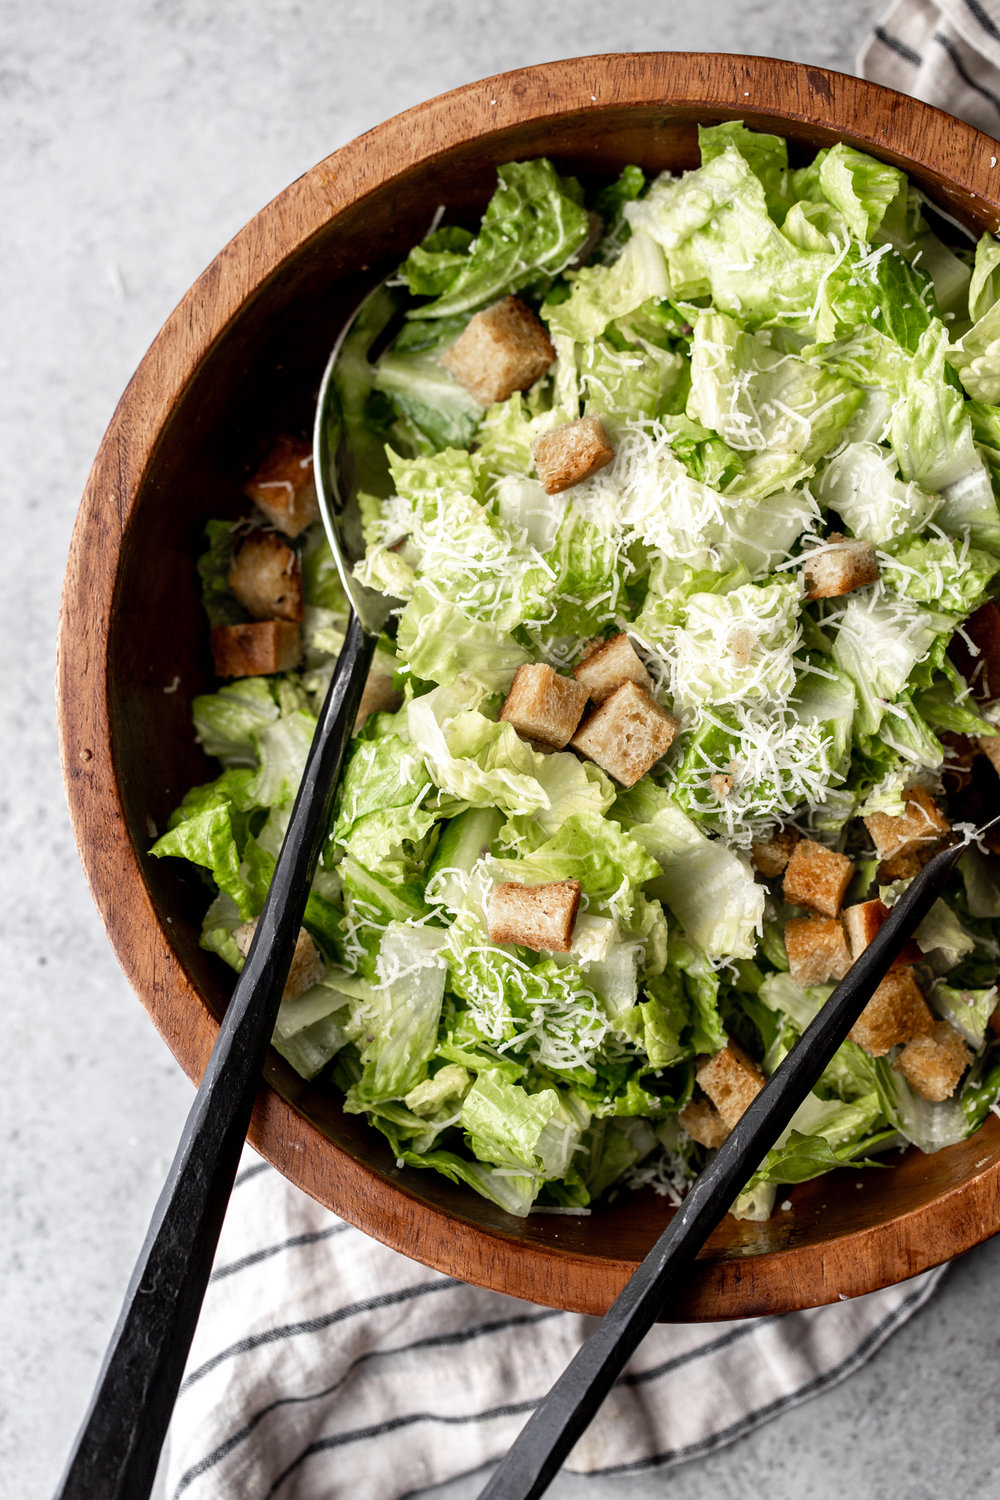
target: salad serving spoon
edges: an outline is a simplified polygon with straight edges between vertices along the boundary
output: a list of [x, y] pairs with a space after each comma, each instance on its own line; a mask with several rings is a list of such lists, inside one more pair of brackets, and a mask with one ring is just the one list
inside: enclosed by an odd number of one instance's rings
[[[359, 478], [378, 494], [380, 454], [363, 446], [361, 409], [371, 387], [370, 360], [389, 339], [406, 300], [384, 282], [366, 298], [335, 344], [321, 385], [314, 436], [316, 482], [323, 522], [352, 609], [345, 640], [327, 691], [270, 888], [132, 1275], [90, 1404], [54, 1500], [142, 1500], [149, 1495], [205, 1291], [313, 875], [328, 827], [336, 786], [379, 634], [392, 626], [396, 601], [359, 584], [351, 569], [364, 550], [356, 497]], [[803, 1101], [906, 940], [933, 904], [963, 847], [958, 844], [939, 852], [912, 882], [877, 935], [747, 1111], [615, 1303], [535, 1413], [482, 1493], [493, 1500], [519, 1500], [542, 1494], [698, 1251]]]
[[366, 457], [365, 484], [377, 488], [376, 455], [342, 439], [354, 430], [352, 404], [365, 399], [364, 372], [377, 335], [387, 336], [400, 301], [388, 288], [377, 287], [346, 325], [334, 348], [324, 376], [316, 423], [317, 488], [324, 522], [352, 608], [345, 640], [325, 697], [268, 894], [125, 1294], [91, 1401], [56, 1494], [58, 1500], [143, 1500], [149, 1494], [197, 1322], [318, 857], [328, 830], [334, 794], [378, 638], [396, 601], [357, 585], [342, 552], [361, 541], [354, 498], [359, 467]]

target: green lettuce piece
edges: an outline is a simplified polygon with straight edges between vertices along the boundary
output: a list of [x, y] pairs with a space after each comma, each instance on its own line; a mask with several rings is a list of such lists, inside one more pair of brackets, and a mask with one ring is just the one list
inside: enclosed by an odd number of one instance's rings
[[856, 734], [875, 735], [886, 715], [887, 706], [900, 698], [917, 663], [924, 658], [938, 639], [950, 638], [953, 621], [909, 600], [891, 596], [877, 589], [850, 595], [841, 612], [834, 642], [834, 662], [853, 679], [858, 693], [858, 711], [855, 723]]
[[408, 732], [416, 750], [422, 755], [430, 777], [442, 791], [472, 806], [493, 806], [509, 816], [522, 814], [532, 817], [545, 832], [553, 832], [567, 818], [576, 813], [604, 813], [615, 797], [608, 779], [596, 767], [585, 764], [567, 751], [544, 755], [522, 741], [510, 723], [490, 720], [470, 704], [482, 704], [485, 695], [471, 683], [459, 680], [452, 688], [438, 688], [410, 702], [407, 711]]
[[515, 1173], [508, 1168], [497, 1168], [457, 1156], [454, 1152], [439, 1150], [421, 1153], [405, 1147], [399, 1147], [396, 1158], [404, 1165], [436, 1170], [452, 1181], [469, 1187], [511, 1215], [522, 1218], [527, 1216], [538, 1192], [539, 1180], [536, 1175]]
[[268, 679], [260, 677], [249, 677], [225, 685], [212, 694], [200, 695], [192, 701], [192, 714], [196, 733], [206, 753], [215, 756], [226, 765], [257, 765], [256, 735], [258, 731], [277, 720], [280, 712]]
[[889, 1058], [875, 1059], [874, 1068], [882, 1109], [891, 1123], [902, 1136], [925, 1153], [932, 1153], [963, 1140], [972, 1132], [959, 1096], [938, 1103], [927, 1101], [915, 1092], [904, 1077], [893, 1068]]
[[930, 957], [938, 970], [954, 968], [963, 958], [975, 950], [976, 942], [972, 934], [966, 931], [954, 911], [944, 900], [939, 898], [915, 931], [914, 937], [922, 952]]
[[979, 402], [995, 404], [1000, 400], [1000, 301], [996, 301], [958, 341], [949, 347], [947, 355], [948, 362], [957, 372], [967, 395]]
[[817, 174], [819, 187], [826, 198], [839, 210], [852, 233], [858, 240], [869, 242], [896, 196], [905, 193], [907, 185], [906, 177], [900, 170], [840, 142], [828, 151], [820, 152], [808, 172]]
[[681, 355], [651, 344], [629, 345], [619, 351], [604, 339], [596, 339], [581, 348], [580, 376], [585, 398], [586, 414], [613, 415], [617, 412], [627, 411], [652, 418], [663, 410], [684, 369], [684, 361]]
[[543, 307], [543, 314], [551, 331], [585, 344], [601, 335], [608, 324], [633, 312], [651, 299], [667, 298], [672, 294], [663, 249], [645, 233], [638, 231], [631, 235], [617, 259], [610, 266], [595, 265], [570, 273], [571, 293], [568, 299]]
[[922, 337], [933, 326], [940, 332], [942, 325], [936, 321], [937, 309], [933, 283], [922, 266], [915, 266], [886, 244], [873, 254], [853, 244], [833, 275], [825, 282], [819, 301], [816, 323], [817, 338], [828, 343], [851, 335], [853, 330], [866, 326], [874, 327], [912, 356], [918, 354]]
[[705, 703], [721, 704], [748, 699], [779, 705], [786, 703], [795, 685], [795, 652], [802, 638], [798, 627], [799, 585], [794, 579], [784, 578], [771, 583], [750, 583], [723, 593], [697, 593], [687, 599], [683, 627], [675, 634], [673, 687], [676, 702], [683, 708]]
[[497, 1166], [518, 1169], [543, 1180], [564, 1178], [568, 1171], [591, 1115], [571, 1093], [547, 1087], [531, 1094], [522, 1085], [510, 1083], [496, 1070], [482, 1070], [463, 1100], [461, 1122], [475, 1157]]
[[1000, 562], [994, 555], [942, 535], [936, 538], [915, 540], [898, 547], [893, 556], [882, 564], [882, 576], [896, 593], [965, 618], [982, 602], [991, 580], [1000, 569]]
[[668, 906], [683, 926], [689, 938], [711, 958], [753, 958], [756, 951], [756, 936], [763, 918], [765, 891], [756, 883], [748, 863], [722, 843], [708, 839], [662, 789], [645, 780], [617, 798], [614, 815], [634, 840], [649, 852], [661, 866], [662, 874], [649, 888], [649, 892]]
[[260, 806], [281, 806], [293, 800], [298, 789], [315, 730], [317, 718], [306, 710], [299, 709], [278, 718], [255, 731], [254, 738], [259, 758], [259, 767], [247, 790]]
[[445, 225], [427, 235], [423, 241], [411, 251], [401, 271], [411, 292], [418, 296], [438, 297], [448, 290], [466, 264], [467, 254], [474, 238], [471, 231], [456, 225]]
[[458, 605], [437, 595], [431, 586], [421, 583], [415, 590], [400, 618], [396, 648], [416, 678], [448, 686], [464, 676], [489, 692], [506, 692], [518, 667], [531, 661], [530, 653], [507, 632], [483, 620], [473, 618]]
[[232, 544], [233, 522], [224, 520], [210, 520], [206, 526], [204, 536], [206, 545], [196, 564], [200, 581], [202, 603], [211, 627], [231, 625], [245, 622], [248, 618], [247, 612], [232, 593], [228, 583], [228, 574], [232, 560]]
[[990, 234], [984, 233], [977, 244], [974, 263], [968, 287], [968, 305], [969, 317], [973, 323], [979, 322], [1000, 298], [1000, 243]]
[[997, 877], [995, 862], [972, 845], [961, 858], [958, 867], [962, 876], [968, 912], [973, 918], [1000, 918], [1000, 882]]
[[398, 1098], [415, 1088], [426, 1076], [428, 1064], [435, 1051], [446, 978], [446, 965], [440, 955], [446, 935], [439, 929], [393, 921], [386, 927], [379, 949], [376, 971], [380, 981], [366, 996], [367, 1020], [361, 1057], [363, 1072], [352, 1092], [354, 1104]]
[[701, 164], [706, 165], [725, 152], [730, 145], [738, 151], [764, 188], [768, 212], [778, 221], [788, 207], [787, 198], [788, 154], [786, 141], [781, 137], [748, 129], [741, 121], [726, 121], [712, 127], [698, 126], [698, 135]]
[[454, 913], [464, 906], [470, 876], [477, 863], [488, 851], [500, 829], [503, 819], [500, 811], [491, 807], [474, 807], [467, 810], [450, 819], [443, 830], [428, 868], [426, 892], [428, 901], [442, 904]]
[[371, 739], [354, 739], [340, 787], [333, 837], [360, 863], [372, 869], [391, 856], [405, 840], [416, 843], [423, 839], [433, 826], [439, 813], [422, 805], [424, 796], [432, 787], [421, 760], [406, 738], [390, 733]]
[[[478, 234], [469, 244], [462, 263], [435, 300], [409, 312], [412, 318], [439, 318], [479, 308], [509, 294], [529, 290], [544, 291], [556, 275], [565, 269], [586, 240], [590, 227], [578, 185], [573, 178], [561, 178], [548, 160], [540, 159], [521, 163], [509, 162], [498, 167], [498, 186], [486, 209]], [[414, 280], [425, 283], [430, 268], [426, 254], [415, 269], [409, 258], [400, 269], [401, 278], [415, 291]], [[443, 254], [454, 254], [450, 246]]]
[[375, 367], [373, 387], [389, 399], [396, 410], [408, 422], [416, 444], [426, 452], [435, 453], [444, 449], [469, 447], [481, 420], [483, 408], [441, 363], [436, 350], [402, 351], [393, 346], [380, 357]]
[[788, 239], [769, 216], [764, 185], [736, 146], [730, 141], [723, 152], [677, 180], [666, 173], [657, 178], [643, 198], [626, 206], [625, 215], [633, 230], [647, 233], [664, 248], [672, 287], [676, 297], [693, 298], [710, 294], [715, 305], [724, 312], [758, 323], [770, 318], [807, 321], [823, 278], [837, 262], [834, 252], [803, 250]]
[[952, 987], [939, 980], [932, 988], [929, 998], [935, 1013], [952, 1025], [975, 1050], [984, 1046], [990, 1018], [998, 1003], [996, 984], [987, 989], [965, 989]]
[[180, 823], [159, 838], [151, 847], [150, 853], [157, 857], [171, 856], [185, 859], [208, 870], [219, 889], [234, 901], [244, 921], [249, 920], [255, 913], [251, 894], [242, 876], [240, 855], [234, 834], [230, 807], [226, 803], [210, 807]]
[[937, 510], [939, 502], [914, 483], [906, 483], [898, 478], [895, 456], [870, 441], [850, 443], [829, 463], [818, 480], [816, 491], [821, 502], [838, 513], [854, 535], [878, 546], [885, 546], [897, 538], [912, 535], [922, 530]]
[[849, 382], [819, 366], [777, 350], [721, 312], [700, 312], [695, 325], [691, 359], [691, 389], [686, 413], [714, 430], [733, 448], [773, 459], [776, 453], [797, 459], [803, 473], [836, 444], [839, 436], [861, 400], [861, 393]]

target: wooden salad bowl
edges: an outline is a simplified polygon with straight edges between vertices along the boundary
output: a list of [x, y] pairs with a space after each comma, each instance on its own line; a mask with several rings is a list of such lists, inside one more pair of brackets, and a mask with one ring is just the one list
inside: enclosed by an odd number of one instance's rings
[[[166, 322], [121, 399], [98, 453], [76, 523], [63, 595], [58, 671], [63, 767], [77, 841], [92, 891], [125, 974], [189, 1077], [200, 1079], [232, 986], [232, 972], [197, 945], [206, 889], [182, 862], [150, 859], [147, 848], [187, 789], [218, 774], [193, 739], [190, 700], [213, 683], [194, 565], [207, 517], [242, 513], [242, 481], [278, 432], [309, 430], [320, 374], [340, 326], [362, 296], [424, 234], [435, 203], [475, 216], [491, 195], [497, 163], [547, 154], [561, 169], [605, 179], [631, 161], [653, 171], [698, 165], [696, 126], [734, 118], [789, 137], [802, 156], [842, 139], [901, 168], [944, 209], [976, 233], [1000, 225], [1000, 146], [983, 134], [924, 103], [828, 70], [760, 58], [701, 54], [603, 55], [527, 68], [463, 87], [409, 110], [340, 149], [288, 187], [222, 250]], [[387, 1142], [359, 1117], [344, 1115], [333, 1092], [304, 1082], [272, 1052], [248, 1134], [255, 1148], [293, 1182], [374, 1238], [457, 1277], [537, 1302], [593, 1314], [603, 1313], [662, 1229], [672, 1209], [652, 1192], [626, 1193], [586, 1217], [542, 1215], [521, 1221], [433, 1172], [397, 1168]], [[777, 1313], [853, 1296], [908, 1278], [969, 1248], [1000, 1229], [1000, 1120], [991, 1116], [974, 1138], [931, 1156], [908, 1150], [886, 1171], [841, 1171], [787, 1191], [791, 1206], [763, 1224], [725, 1220], [709, 1241], [669, 1315], [694, 1320]]]

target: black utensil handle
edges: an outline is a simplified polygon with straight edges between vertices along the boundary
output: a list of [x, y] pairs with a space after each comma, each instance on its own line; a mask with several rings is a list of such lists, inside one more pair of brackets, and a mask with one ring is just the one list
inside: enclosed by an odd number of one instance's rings
[[87, 1413], [55, 1500], [143, 1500], [149, 1494], [200, 1309], [316, 863], [327, 829], [336, 785], [375, 645], [354, 615], [320, 716], [272, 883], [243, 969], [235, 987], [134, 1270]]
[[959, 843], [936, 854], [906, 890], [880, 930], [738, 1122], [713, 1159], [696, 1180], [668, 1226], [601, 1321], [534, 1412], [481, 1493], [480, 1500], [534, 1500], [544, 1492], [653, 1322], [657, 1319], [680, 1278], [791, 1119], [843, 1041], [902, 946], [934, 902], [965, 845]]

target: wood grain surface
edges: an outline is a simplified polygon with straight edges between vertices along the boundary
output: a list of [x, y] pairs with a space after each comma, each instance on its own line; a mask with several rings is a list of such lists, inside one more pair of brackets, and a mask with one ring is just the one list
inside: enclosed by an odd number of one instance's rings
[[[333, 153], [285, 190], [232, 240], [187, 293], [152, 345], [118, 405], [91, 472], [76, 524], [64, 587], [58, 666], [61, 749], [71, 816], [90, 886], [124, 971], [176, 1058], [194, 1080], [202, 1074], [232, 982], [230, 970], [197, 946], [206, 888], [188, 867], [149, 859], [146, 849], [188, 787], [215, 774], [192, 737], [190, 700], [213, 683], [194, 566], [206, 518], [243, 512], [242, 481], [273, 437], [286, 429], [308, 433], [321, 369], [338, 330], [363, 293], [407, 252], [438, 202], [458, 216], [480, 213], [493, 188], [497, 163], [541, 154], [592, 180], [608, 179], [630, 160], [655, 171], [698, 165], [696, 126], [734, 118], [787, 136], [800, 160], [840, 138], [905, 169], [916, 184], [975, 233], [1000, 225], [1000, 174], [990, 138], [927, 105], [852, 77], [786, 62], [713, 54], [636, 54], [591, 57], [528, 68], [469, 85], [407, 111]], [[386, 1141], [328, 1093], [303, 1082], [272, 1052], [249, 1132], [256, 1149], [303, 1189], [372, 1236], [448, 1274], [538, 1302], [590, 1313], [603, 1313], [663, 1226], [671, 1210], [652, 1194], [627, 1195], [585, 1218], [546, 1216], [520, 1221], [433, 1173], [397, 1169]], [[731, 1318], [817, 1305], [902, 1280], [961, 1252], [1000, 1229], [1000, 1120], [991, 1117], [974, 1138], [931, 1157], [908, 1151], [889, 1172], [837, 1173], [788, 1191], [792, 1207], [762, 1224], [725, 1220], [665, 1315], [675, 1319]]]

